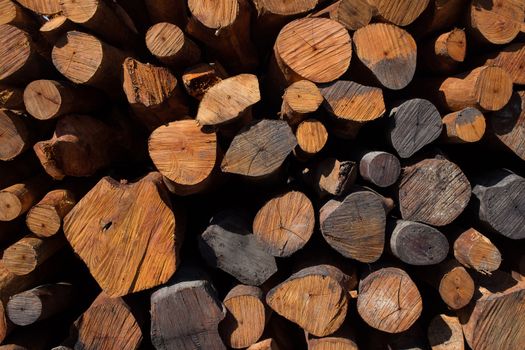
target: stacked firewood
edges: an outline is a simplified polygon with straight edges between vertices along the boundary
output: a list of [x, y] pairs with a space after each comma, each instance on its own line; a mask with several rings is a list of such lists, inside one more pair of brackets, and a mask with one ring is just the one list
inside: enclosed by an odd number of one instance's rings
[[354, 349], [519, 350], [525, 343], [525, 0], [0, 0], [0, 342], [0, 349], [51, 349], [106, 350], [151, 349], [350, 350]]

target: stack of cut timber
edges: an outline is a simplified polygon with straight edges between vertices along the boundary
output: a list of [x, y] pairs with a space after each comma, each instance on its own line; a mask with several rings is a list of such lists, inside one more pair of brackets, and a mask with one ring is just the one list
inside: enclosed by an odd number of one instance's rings
[[523, 350], [525, 340], [525, 0], [0, 0], [0, 350], [148, 350], [354, 350], [358, 349]]

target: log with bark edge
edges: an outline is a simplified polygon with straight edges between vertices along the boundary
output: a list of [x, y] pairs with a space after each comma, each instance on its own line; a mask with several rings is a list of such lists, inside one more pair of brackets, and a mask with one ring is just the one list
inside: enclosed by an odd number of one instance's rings
[[262, 242], [265, 249], [274, 256], [279, 257], [288, 257], [304, 246], [309, 240], [313, 232], [315, 224], [315, 216], [313, 206], [309, 198], [303, 193], [296, 191], [291, 191], [272, 198], [257, 212], [253, 222], [253, 234]]
[[216, 63], [202, 63], [186, 70], [182, 75], [182, 81], [186, 91], [189, 95], [200, 101], [208, 90], [222, 80], [228, 77], [227, 73], [219, 63], [215, 62]]
[[26, 8], [38, 14], [45, 15], [52, 15], [61, 12], [60, 5], [60, 0], [18, 0], [16, 1]]
[[372, 151], [364, 154], [361, 159], [359, 165], [359, 170], [361, 177], [379, 187], [388, 187], [394, 184], [399, 178], [401, 171], [401, 167], [399, 159], [395, 156], [387, 152], [379, 151]]
[[124, 60], [122, 65], [123, 75], [123, 83], [122, 87], [129, 103], [137, 119], [150, 130], [152, 130], [162, 125], [174, 120], [187, 118], [189, 112], [186, 103], [186, 99], [175, 76], [165, 67], [159, 67], [149, 64], [145, 64], [129, 57]]
[[437, 264], [443, 261], [447, 256], [449, 249], [449, 244], [447, 238], [438, 230], [430, 226], [420, 223], [402, 220], [397, 220], [393, 226], [392, 233], [390, 239], [390, 249], [392, 254], [407, 264], [420, 266]]
[[222, 350], [226, 349], [219, 335], [218, 325], [226, 315], [226, 308], [217, 297], [214, 287], [208, 280], [200, 279], [179, 278], [172, 283], [154, 292], [151, 296], [151, 339], [154, 346], [157, 350], [182, 349], [193, 349], [197, 343], [202, 349], [217, 350]]
[[77, 30], [79, 27], [64, 16], [60, 15], [52, 18], [47, 21], [39, 28], [39, 32], [44, 39], [48, 41], [53, 46], [60, 38], [62, 36], [69, 31]]
[[482, 44], [495, 44], [499, 45], [509, 43], [520, 33], [521, 27], [525, 19], [525, 3], [519, 0], [473, 0], [469, 7], [469, 17], [466, 23], [472, 37]]
[[50, 179], [46, 176], [37, 176], [27, 179], [0, 190], [0, 221], [10, 221], [16, 219], [26, 212], [41, 199], [41, 197], [45, 192], [50, 184]]
[[83, 198], [77, 204], [64, 219], [64, 233], [75, 252], [80, 256], [106, 294], [112, 297], [124, 295], [153, 287], [166, 282], [174, 273], [179, 260], [178, 252], [181, 244], [184, 224], [180, 217], [180, 213], [173, 213], [167, 190], [162, 181], [162, 176], [158, 173], [151, 173], [134, 183], [118, 182], [110, 177], [105, 177]]
[[23, 89], [17, 87], [0, 84], [0, 108], [3, 108], [13, 110], [24, 110], [23, 95]]
[[399, 268], [388, 267], [380, 269], [371, 273], [359, 282], [359, 295], [357, 301], [357, 310], [362, 319], [370, 326], [381, 331], [389, 333], [397, 333], [402, 332], [410, 328], [420, 316], [422, 309], [422, 303], [421, 296], [416, 286], [407, 273]]
[[385, 234], [386, 216], [380, 197], [369, 191], [357, 191], [349, 195], [341, 201], [333, 199], [326, 203], [320, 210], [320, 226], [323, 236], [329, 245], [344, 256], [361, 262], [370, 263], [378, 260], [382, 253], [385, 239]]
[[481, 273], [489, 274], [497, 270], [500, 266], [502, 259], [501, 253], [495, 245], [485, 236], [473, 228], [470, 228], [462, 233], [454, 242], [453, 249], [454, 256], [460, 263], [466, 267], [471, 268]]
[[478, 110], [472, 107], [468, 107], [459, 111], [448, 114], [443, 117], [443, 121], [444, 131], [442, 139], [446, 142], [451, 143], [465, 143], [476, 142], [482, 139], [486, 129], [486, 123], [484, 115]]
[[77, 202], [74, 193], [66, 189], [57, 189], [49, 192], [36, 204], [30, 209], [26, 217], [26, 224], [31, 232], [40, 237], [49, 237], [57, 234], [62, 226], [62, 220], [71, 210]]
[[399, 26], [407, 26], [416, 20], [423, 12], [429, 4], [430, 0], [367, 0], [370, 5], [374, 7], [375, 13], [376, 16], [386, 21]]
[[429, 324], [427, 333], [429, 344], [433, 350], [464, 350], [464, 343], [462, 327], [457, 317], [443, 314], [439, 314], [432, 319]]
[[430, 40], [422, 45], [418, 54], [419, 63], [418, 64], [428, 71], [440, 74], [449, 74], [454, 72], [465, 59], [467, 48], [467, 38], [464, 30], [456, 28], [448, 32], [443, 33], [436, 38]]
[[146, 45], [149, 51], [160, 61], [165, 65], [175, 69], [191, 66], [195, 64], [199, 61], [201, 54], [199, 47], [189, 38], [183, 32], [179, 27], [174, 24], [165, 22], [161, 22], [156, 24], [149, 28], [146, 34]]
[[143, 0], [152, 23], [166, 22], [175, 24], [179, 26], [184, 26], [188, 20], [188, 16], [186, 8], [186, 2], [183, 0]]
[[303, 269], [293, 274], [286, 280], [273, 288], [266, 296], [266, 302], [273, 310], [287, 319], [297, 324], [307, 332], [320, 337], [332, 334], [342, 325], [347, 313], [349, 297], [343, 283], [344, 275], [338, 268], [328, 265], [318, 265]]
[[31, 146], [31, 129], [27, 121], [28, 117], [21, 113], [9, 110], [0, 109], [0, 160], [4, 161], [13, 159], [18, 156]]
[[501, 110], [491, 114], [488, 119], [491, 134], [495, 136], [499, 143], [503, 145], [522, 159], [525, 160], [525, 91], [518, 91], [513, 94], [508, 104]]
[[358, 58], [380, 83], [385, 87], [392, 90], [398, 90], [404, 88], [412, 81], [415, 71], [417, 59], [417, 49], [416, 42], [408, 32], [394, 25], [382, 23], [371, 24], [359, 29], [354, 33], [353, 38], [356, 53]]
[[161, 126], [152, 132], [148, 141], [149, 154], [155, 166], [169, 184], [170, 191], [180, 195], [188, 195], [203, 191], [211, 185], [215, 176], [216, 166], [218, 155], [217, 135], [214, 131], [203, 128], [194, 120], [180, 120]]
[[327, 130], [323, 123], [319, 120], [310, 118], [301, 122], [296, 129], [295, 134], [297, 141], [297, 146], [294, 151], [294, 153], [299, 160], [306, 160], [309, 158], [314, 156], [323, 150], [328, 140], [329, 135]]
[[104, 96], [97, 90], [83, 86], [74, 86], [56, 81], [43, 79], [36, 80], [28, 84], [24, 90], [24, 96], [23, 94], [25, 108], [30, 115], [39, 120], [46, 120], [60, 117], [67, 114], [76, 113], [87, 113], [95, 111], [103, 105], [104, 101]]
[[61, 312], [66, 310], [74, 299], [74, 287], [69, 283], [53, 283], [39, 286], [29, 290], [11, 296], [6, 306], [7, 311], [10, 321], [19, 326], [26, 326], [42, 320], [47, 319]]
[[525, 43], [513, 43], [500, 50], [487, 55], [482, 60], [483, 65], [501, 67], [510, 75], [515, 85], [516, 84], [525, 84]]
[[399, 206], [403, 220], [417, 221], [435, 226], [443, 226], [453, 222], [463, 211], [471, 198], [471, 187], [469, 181], [457, 165], [445, 159], [426, 159], [403, 169], [399, 184]]
[[262, 335], [269, 315], [266, 311], [263, 295], [263, 291], [258, 287], [243, 285], [238, 285], [231, 289], [224, 298], [223, 303], [227, 310], [226, 316], [219, 326], [219, 331], [226, 345], [235, 349], [245, 348], [255, 343]]
[[327, 17], [340, 23], [346, 27], [350, 31], [354, 31], [369, 24], [372, 19], [373, 13], [373, 8], [367, 0], [338, 0], [338, 1], [319, 11], [312, 16], [317, 17]]
[[300, 80], [290, 85], [285, 91], [283, 97], [280, 114], [281, 119], [285, 120], [292, 126], [297, 126], [302, 121], [311, 113], [316, 112], [323, 101], [323, 97], [315, 84], [307, 80]]
[[222, 270], [231, 275], [244, 284], [259, 286], [269, 279], [277, 270], [275, 258], [266, 251], [255, 235], [249, 232], [249, 224], [244, 217], [232, 210], [225, 210], [215, 215], [207, 228], [200, 237], [199, 244], [199, 249], [204, 260], [211, 266]]
[[313, 179], [312, 180], [314, 189], [320, 197], [333, 196], [338, 197], [347, 193], [356, 181], [358, 171], [358, 167], [355, 162], [347, 160], [339, 160], [335, 158], [326, 158], [319, 163], [312, 172]]
[[525, 179], [507, 170], [502, 169], [490, 173], [484, 174], [483, 178], [476, 181], [472, 190], [476, 213], [480, 221], [490, 229], [510, 239], [520, 239], [525, 238], [525, 217], [523, 214], [525, 211]]
[[284, 121], [263, 119], [247, 127], [235, 136], [228, 149], [221, 164], [221, 171], [228, 173], [232, 173], [256, 178], [266, 176], [276, 172], [297, 144], [297, 141], [288, 124]]
[[251, 41], [250, 37], [251, 7], [247, 0], [188, 0], [188, 5], [191, 16], [186, 28], [188, 34], [204, 43], [217, 58], [224, 65], [236, 72], [250, 70], [254, 68], [258, 65], [258, 59], [255, 47]]
[[268, 338], [268, 339], [263, 340], [252, 345], [247, 348], [247, 350], [281, 350], [279, 347], [277, 342], [272, 338]]
[[34, 28], [37, 24], [36, 20], [24, 9], [15, 2], [11, 0], [0, 0], [0, 25], [6, 24], [10, 24], [15, 26], [19, 28], [28, 29]]

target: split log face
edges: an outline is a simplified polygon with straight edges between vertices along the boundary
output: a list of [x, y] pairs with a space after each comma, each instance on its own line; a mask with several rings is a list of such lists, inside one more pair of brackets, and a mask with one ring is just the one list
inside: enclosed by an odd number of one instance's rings
[[443, 117], [443, 122], [445, 134], [444, 137], [446, 142], [457, 143], [467, 143], [476, 142], [482, 139], [483, 135], [485, 134], [486, 124], [484, 115], [478, 110], [472, 107], [468, 107], [460, 111], [451, 113]]
[[398, 158], [388, 152], [376, 151], [374, 152], [368, 152], [361, 158], [359, 168], [361, 176], [366, 180], [380, 187], [388, 187], [394, 184], [400, 176], [401, 170], [401, 166]]
[[297, 141], [288, 124], [284, 121], [263, 119], [248, 127], [235, 136], [221, 164], [221, 168], [223, 172], [238, 174], [251, 177], [259, 177], [271, 174], [277, 170], [283, 163], [286, 158], [297, 145]]
[[0, 160], [4, 161], [13, 159], [27, 149], [30, 145], [30, 131], [25, 120], [26, 117], [13, 111], [0, 109]]
[[19, 0], [18, 3], [27, 8], [39, 14], [46, 15], [52, 15], [61, 12], [60, 4], [60, 0]]
[[401, 269], [395, 268], [383, 268], [370, 274], [359, 283], [359, 296], [357, 300], [357, 310], [359, 314], [367, 324], [376, 329], [389, 333], [400, 333], [410, 328], [419, 317], [422, 311], [422, 303], [421, 296], [416, 286], [407, 273]]
[[156, 350], [184, 349], [194, 349], [196, 345], [201, 349], [218, 350], [226, 350], [218, 332], [218, 325], [224, 318], [226, 314], [226, 307], [216, 298], [216, 293], [211, 283], [205, 280], [183, 280], [162, 288], [152, 294], [151, 299], [151, 339]]
[[492, 114], [489, 119], [491, 130], [497, 139], [519, 157], [525, 161], [525, 91], [520, 91], [514, 93], [509, 103], [501, 110]]
[[4, 250], [2, 261], [3, 266], [12, 273], [19, 276], [29, 274], [42, 264], [55, 253], [61, 249], [64, 245], [64, 240], [59, 236], [47, 239], [43, 239], [35, 236], [29, 235], [16, 242]]
[[287, 319], [297, 324], [307, 332], [320, 337], [332, 334], [341, 326], [347, 314], [348, 302], [347, 292], [334, 272], [343, 275], [341, 271], [332, 266], [320, 265], [303, 269], [291, 276], [286, 280], [269, 291], [266, 297], [266, 302], [273, 310]]
[[379, 16], [387, 21], [400, 26], [407, 26], [417, 19], [427, 7], [429, 3], [429, 0], [367, 0], [373, 6], [374, 6]]
[[514, 84], [525, 84], [525, 64], [523, 63], [525, 60], [525, 43], [515, 43], [507, 46], [497, 53], [496, 54], [492, 54], [482, 61], [485, 66], [494, 66], [503, 68], [510, 75], [513, 80]]
[[372, 192], [366, 191], [361, 191], [350, 194], [343, 201], [331, 200], [322, 207], [320, 211], [320, 226], [323, 236], [330, 246], [336, 250], [345, 257], [357, 260], [361, 262], [370, 263], [378, 260], [383, 251], [385, 236], [386, 215], [380, 197]]
[[76, 204], [76, 200], [74, 195], [71, 191], [64, 189], [58, 189], [49, 192], [34, 206], [29, 211], [26, 218], [26, 223], [31, 232], [40, 237], [49, 237], [54, 235], [58, 232], [62, 225], [62, 220]]
[[457, 317], [441, 314], [435, 316], [431, 321], [428, 327], [428, 339], [432, 350], [464, 350], [464, 343], [462, 327]]
[[[398, 90], [404, 88], [411, 82], [415, 72], [417, 57], [417, 49], [416, 42], [408, 32], [396, 26], [382, 23], [371, 24], [357, 30], [354, 34], [353, 38], [356, 49], [356, 53], [361, 62], [369, 69], [380, 83], [387, 88], [393, 90]], [[418, 5], [424, 1], [417, 1]]]
[[282, 119], [286, 120], [291, 126], [295, 126], [305, 119], [309, 113], [315, 112], [319, 107], [323, 101], [323, 97], [315, 84], [307, 80], [300, 80], [290, 85], [284, 92], [280, 115]]
[[105, 177], [84, 197], [78, 203], [64, 219], [64, 233], [72, 247], [87, 265], [91, 273], [105, 292], [111, 297], [120, 296], [150, 288], [166, 282], [174, 273], [179, 259], [178, 252], [182, 238], [181, 224], [173, 212], [169, 198], [159, 173], [151, 173], [134, 184], [120, 183], [109, 177]]
[[469, 202], [471, 194], [470, 183], [459, 167], [450, 161], [442, 159], [426, 159], [416, 164], [403, 169], [399, 187], [399, 204], [402, 218], [406, 220], [417, 221], [435, 226], [444, 226], [455, 220], [463, 211]]
[[327, 195], [332, 195], [337, 197], [346, 194], [355, 182], [358, 172], [356, 163], [352, 161], [340, 161], [334, 158], [326, 158], [325, 160], [321, 161], [315, 170], [314, 186], [319, 196], [323, 197]]
[[258, 211], [253, 223], [253, 233], [263, 244], [266, 250], [275, 257], [286, 257], [291, 255], [304, 246], [309, 240], [313, 232], [315, 224], [315, 216], [313, 206], [308, 197], [301, 192], [291, 191], [270, 200]]
[[473, 228], [471, 228], [463, 233], [454, 241], [454, 257], [464, 266], [474, 269], [480, 273], [489, 274], [498, 269], [501, 263], [502, 258], [499, 250], [489, 239]]
[[191, 96], [200, 101], [208, 90], [222, 80], [227, 78], [227, 74], [222, 66], [218, 63], [212, 64], [203, 63], [189, 69], [182, 74], [182, 79], [186, 92]]
[[224, 304], [227, 310], [226, 316], [219, 326], [220, 332], [227, 345], [232, 348], [237, 349], [245, 348], [255, 343], [262, 335], [267, 321], [262, 289], [257, 287], [242, 285], [238, 285], [231, 290], [226, 296], [224, 300]]
[[26, 212], [37, 202], [46, 190], [49, 185], [49, 179], [45, 177], [34, 177], [0, 190], [0, 221], [12, 221]]
[[328, 132], [321, 121], [314, 119], [307, 119], [299, 124], [295, 133], [298, 145], [296, 154], [300, 160], [303, 157], [307, 158], [315, 155], [320, 152], [325, 146], [328, 139]]
[[492, 174], [487, 174], [486, 180], [475, 185], [472, 192], [479, 203], [478, 215], [480, 220], [491, 229], [511, 239], [520, 239], [525, 238], [525, 217], [523, 214], [525, 211], [525, 179], [510, 172], [505, 170], [501, 170]]

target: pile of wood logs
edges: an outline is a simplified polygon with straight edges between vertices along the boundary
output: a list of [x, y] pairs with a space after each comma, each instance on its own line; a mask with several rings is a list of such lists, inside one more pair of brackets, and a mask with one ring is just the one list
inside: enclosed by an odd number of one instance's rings
[[408, 349], [459, 350], [522, 350], [525, 342], [525, 0], [0, 0], [0, 350], [122, 350], [145, 349], [170, 350], [302, 350]]

